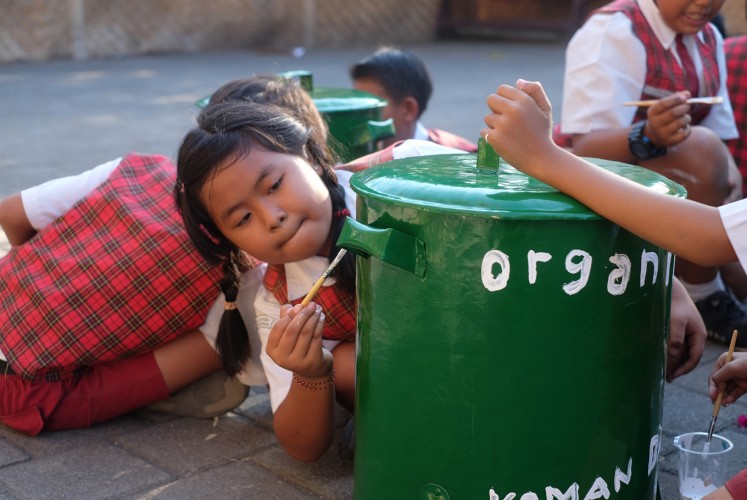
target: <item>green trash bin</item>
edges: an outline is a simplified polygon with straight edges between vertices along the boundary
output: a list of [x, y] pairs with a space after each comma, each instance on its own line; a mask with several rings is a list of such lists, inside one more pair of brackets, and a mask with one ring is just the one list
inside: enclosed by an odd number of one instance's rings
[[[337, 154], [341, 161], [345, 163], [377, 151], [381, 140], [395, 136], [393, 120], [381, 118], [386, 101], [369, 93], [351, 89], [324, 87], [314, 87], [312, 73], [300, 70], [280, 73], [280, 76], [297, 80], [303, 88], [309, 92], [316, 106], [328, 125], [330, 138], [329, 145]], [[198, 107], [203, 108], [209, 103], [210, 95], [195, 102]]]
[[[517, 171], [501, 160], [499, 170], [484, 168], [485, 154], [478, 168], [476, 155], [446, 155], [396, 160], [354, 175], [350, 183], [358, 195], [357, 221], [348, 220], [338, 243], [358, 254], [358, 330], [356, 386], [354, 489], [355, 499], [583, 499], [608, 498], [637, 500], [655, 498], [673, 259], [671, 254], [635, 236], [546, 185]], [[667, 195], [685, 197], [684, 188], [646, 169], [609, 161], [591, 160], [600, 166]]]

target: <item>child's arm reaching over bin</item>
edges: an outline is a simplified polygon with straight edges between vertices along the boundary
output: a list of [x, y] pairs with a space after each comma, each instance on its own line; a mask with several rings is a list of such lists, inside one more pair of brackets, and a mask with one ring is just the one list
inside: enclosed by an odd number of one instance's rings
[[[519, 80], [516, 88], [504, 85], [488, 97], [488, 104], [493, 113], [487, 115], [484, 122], [489, 126], [480, 133], [495, 149], [511, 165], [577, 199], [593, 210], [641, 237], [686, 258], [699, 263], [718, 264], [736, 260], [735, 252], [727, 236], [718, 209], [690, 201], [660, 194], [596, 166], [577, 157], [555, 145], [551, 138], [551, 106], [539, 83]], [[673, 300], [670, 337], [668, 346], [667, 377], [669, 381], [692, 370], [697, 364], [703, 352], [705, 336], [705, 327], [695, 306], [675, 278], [673, 285]]]
[[639, 236], [688, 260], [707, 266], [726, 264], [738, 259], [724, 227], [718, 208], [658, 193], [583, 160], [555, 145], [551, 138], [551, 106], [540, 84], [519, 80], [516, 87], [501, 85], [495, 94], [488, 95], [487, 102], [492, 112], [485, 117], [486, 128], [480, 133], [501, 157], [513, 166], [573, 197], [601, 215]]

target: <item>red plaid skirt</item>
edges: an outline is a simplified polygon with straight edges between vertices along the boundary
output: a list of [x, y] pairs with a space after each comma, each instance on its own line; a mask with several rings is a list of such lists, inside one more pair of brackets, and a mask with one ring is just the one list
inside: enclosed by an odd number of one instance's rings
[[58, 381], [73, 375], [78, 368], [131, 356], [148, 351], [201, 325], [219, 292], [220, 271], [207, 265], [187, 236], [172, 197], [175, 174], [174, 164], [165, 157], [128, 155], [104, 183], [77, 204], [66, 214], [0, 260], [0, 347], [14, 372], [29, 380]]
[[[354, 340], [357, 331], [356, 322], [356, 308], [355, 297], [349, 294], [343, 293], [334, 286], [322, 286], [313, 301], [322, 307], [325, 319], [322, 337], [326, 339], [346, 341]], [[288, 304], [287, 287], [284, 265], [268, 265], [263, 281], [265, 288], [273, 294], [280, 304]], [[290, 302], [292, 305], [299, 304], [303, 301], [303, 297]]]

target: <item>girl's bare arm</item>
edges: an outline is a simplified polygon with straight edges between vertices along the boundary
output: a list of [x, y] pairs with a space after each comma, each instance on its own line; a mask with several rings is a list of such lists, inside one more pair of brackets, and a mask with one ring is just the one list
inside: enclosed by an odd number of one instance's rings
[[717, 208], [658, 193], [583, 160], [556, 146], [550, 137], [551, 119], [551, 107], [540, 83], [519, 81], [518, 88], [502, 85], [496, 93], [489, 96], [487, 101], [492, 113], [485, 117], [486, 128], [481, 133], [501, 156], [513, 166], [580, 201], [594, 211], [643, 238], [697, 264], [711, 266], [736, 261], [736, 255], [724, 228]]
[[320, 309], [313, 302], [302, 308], [299, 304], [292, 308], [287, 304], [281, 308], [281, 317], [272, 328], [266, 348], [267, 354], [280, 366], [294, 373], [294, 379], [287, 395], [274, 413], [273, 424], [276, 436], [286, 452], [292, 457], [303, 462], [317, 461], [330, 448], [334, 435], [335, 413], [335, 388], [332, 376], [333, 359], [331, 353], [322, 347], [323, 316]]

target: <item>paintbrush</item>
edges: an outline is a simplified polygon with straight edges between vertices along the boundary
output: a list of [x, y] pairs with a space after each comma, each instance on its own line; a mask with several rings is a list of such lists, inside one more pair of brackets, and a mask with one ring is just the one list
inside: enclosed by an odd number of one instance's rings
[[341, 249], [333, 260], [317, 281], [314, 284], [301, 303], [301, 306], [306, 306], [314, 297], [323, 284], [326, 279], [335, 267], [341, 260], [347, 251], [345, 249]]
[[[696, 97], [687, 99], [685, 103], [692, 104], [709, 104], [713, 105], [717, 104], [721, 104], [725, 99], [721, 96], [710, 96], [708, 97]], [[628, 101], [623, 103], [623, 106], [650, 107], [659, 101], [657, 100], [642, 100], [638, 101]]]
[[[717, 417], [721, 406], [723, 395], [723, 390], [718, 393], [718, 395], [714, 403], [712, 417], [706, 439], [706, 443], [710, 443], [714, 430]], [[732, 336], [725, 363], [729, 363], [732, 359], [738, 334], [738, 330], [734, 330]]]

